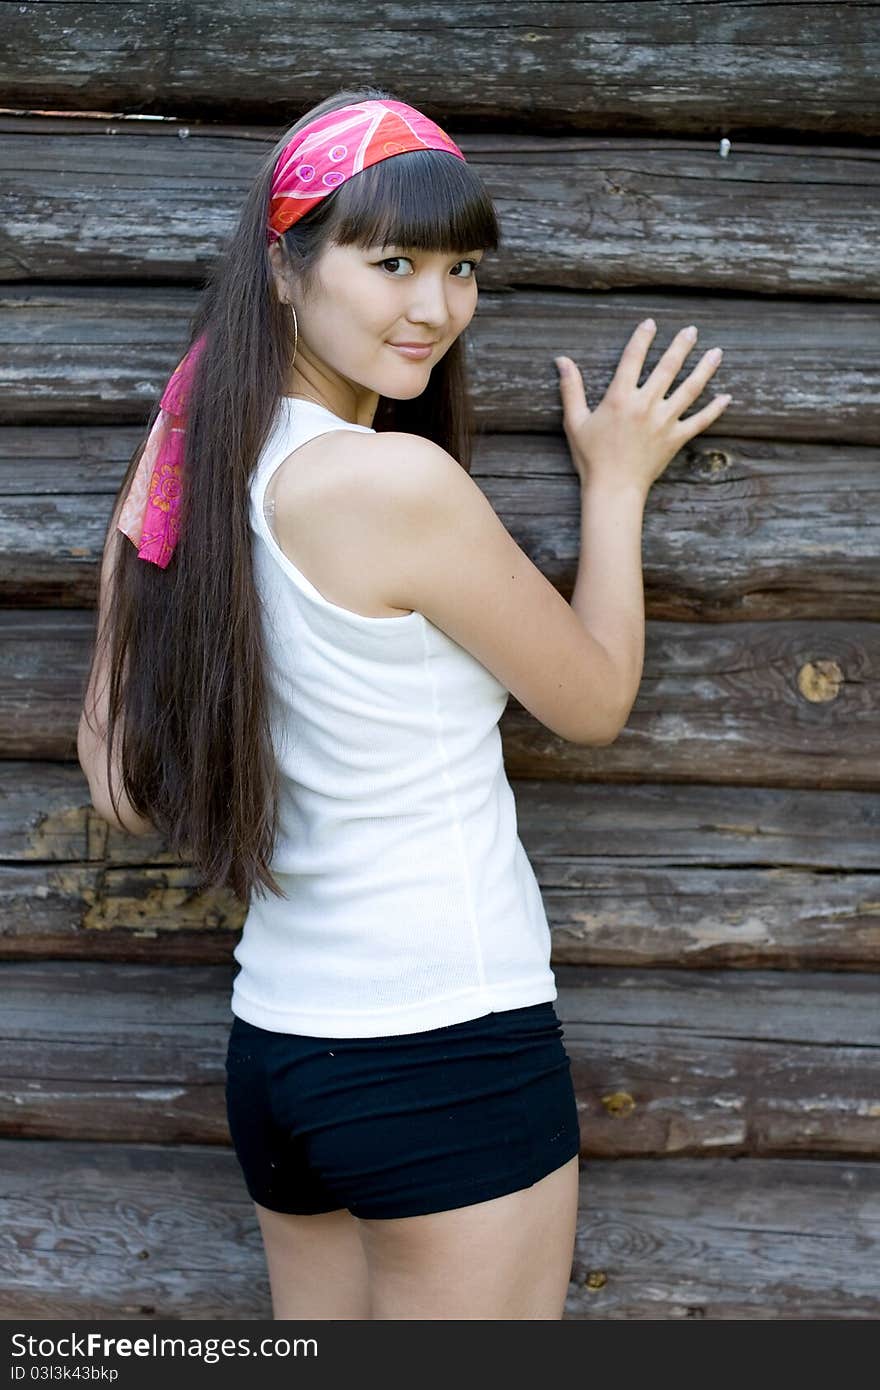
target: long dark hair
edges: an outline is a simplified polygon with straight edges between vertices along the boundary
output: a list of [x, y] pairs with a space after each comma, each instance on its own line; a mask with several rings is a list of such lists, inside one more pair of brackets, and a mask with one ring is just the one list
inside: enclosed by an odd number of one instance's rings
[[[118, 514], [146, 443], [146, 434], [128, 464], [105, 535], [115, 545], [105, 612], [83, 688], [84, 699], [100, 652], [109, 641], [106, 777], [115, 814], [119, 810], [111, 776], [113, 739], [122, 725], [120, 769], [124, 793], [137, 814], [151, 821], [173, 852], [190, 860], [201, 879], [199, 888], [228, 887], [244, 902], [257, 883], [284, 897], [269, 867], [277, 831], [277, 767], [270, 734], [259, 596], [253, 579], [248, 490], [280, 396], [287, 391], [294, 350], [293, 317], [276, 293], [266, 238], [270, 184], [278, 154], [294, 134], [313, 118], [354, 101], [396, 98], [384, 90], [337, 91], [287, 129], [263, 161], [244, 204], [237, 227], [207, 281], [190, 326], [188, 347], [204, 332], [206, 339], [188, 397], [179, 540], [166, 570], [138, 558], [136, 547], [115, 528]], [[284, 260], [308, 293], [316, 261], [326, 246], [393, 244], [442, 253], [497, 248], [501, 234], [492, 201], [473, 166], [444, 151], [420, 150], [385, 159], [345, 181], [288, 230], [279, 242]], [[372, 427], [422, 435], [444, 447], [470, 472], [473, 420], [461, 337], [435, 366], [423, 394], [407, 401], [380, 397]], [[146, 432], [159, 413], [155, 403]]]

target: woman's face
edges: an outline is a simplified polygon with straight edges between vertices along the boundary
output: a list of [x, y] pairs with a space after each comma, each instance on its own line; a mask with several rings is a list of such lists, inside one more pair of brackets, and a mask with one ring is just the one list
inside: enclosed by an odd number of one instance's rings
[[[299, 335], [290, 394], [317, 396], [336, 411], [338, 404], [347, 406], [346, 418], [371, 417], [380, 395], [396, 399], [411, 399], [423, 393], [432, 369], [470, 322], [476, 308], [478, 293], [474, 272], [484, 252], [478, 249], [465, 255], [416, 251], [398, 246], [377, 246], [364, 250], [356, 246], [330, 246], [316, 263], [313, 290], [305, 300], [294, 282], [285, 288], [275, 273], [280, 295], [295, 307]], [[430, 352], [424, 358], [410, 357], [392, 345], [403, 343], [430, 345]]]

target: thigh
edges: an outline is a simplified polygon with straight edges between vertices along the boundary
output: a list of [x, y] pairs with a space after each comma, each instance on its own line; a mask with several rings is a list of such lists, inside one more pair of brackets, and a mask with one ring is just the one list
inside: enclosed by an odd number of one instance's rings
[[[326, 1253], [327, 1283], [345, 1257], [344, 1231], [356, 1220], [374, 1317], [560, 1317], [569, 1280], [577, 1209], [579, 1126], [569, 1064], [553, 1005], [542, 1004], [485, 1016], [427, 1032], [375, 1038], [301, 1038], [237, 1026], [229, 1049], [229, 1124], [253, 1200], [268, 1211], [260, 1218], [276, 1288], [296, 1289], [291, 1280], [311, 1239], [339, 1237], [343, 1249]], [[348, 1244], [348, 1267], [357, 1266], [356, 1247]]]
[[579, 1159], [575, 1156], [530, 1186], [494, 1199], [431, 1214], [394, 1219], [359, 1219], [368, 1264], [371, 1319], [509, 1319], [560, 1320], [563, 1315], [574, 1253], [579, 1187]]
[[314, 1046], [313, 1041], [272, 1034], [236, 1019], [230, 1034], [226, 1064], [226, 1102], [230, 1135], [257, 1215], [264, 1246], [275, 1318], [366, 1319], [368, 1315], [367, 1268], [358, 1224], [340, 1199], [325, 1189], [319, 1174], [312, 1169], [301, 1141], [279, 1117], [272, 1085], [273, 1072], [298, 1057], [302, 1049]]
[[366, 1320], [369, 1316], [368, 1274], [365, 1253], [358, 1222], [347, 1209], [312, 1215], [296, 1215], [270, 1210], [254, 1202], [265, 1249], [275, 1319]]

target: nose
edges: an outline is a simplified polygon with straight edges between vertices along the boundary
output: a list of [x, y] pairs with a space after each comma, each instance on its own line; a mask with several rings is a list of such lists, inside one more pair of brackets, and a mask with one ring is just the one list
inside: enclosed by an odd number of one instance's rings
[[451, 317], [450, 298], [451, 289], [442, 276], [425, 275], [413, 278], [419, 283], [414, 283], [413, 292], [407, 316], [408, 320], [415, 324], [429, 325], [435, 333], [440, 333]]

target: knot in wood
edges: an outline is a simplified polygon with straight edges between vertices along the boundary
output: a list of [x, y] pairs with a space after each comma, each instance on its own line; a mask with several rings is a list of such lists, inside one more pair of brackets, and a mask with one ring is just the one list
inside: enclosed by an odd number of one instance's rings
[[815, 703], [828, 702], [837, 698], [839, 690], [844, 678], [842, 670], [835, 660], [822, 660], [805, 663], [799, 670], [797, 680], [799, 691], [809, 701]]
[[702, 460], [704, 471], [712, 475], [716, 475], [727, 470], [730, 466], [731, 461], [729, 455], [719, 449], [714, 449], [704, 454]]
[[589, 1270], [582, 1281], [582, 1286], [591, 1289], [601, 1289], [607, 1282], [607, 1277], [604, 1271], [598, 1270]]
[[635, 1106], [635, 1102], [631, 1094], [624, 1092], [615, 1092], [601, 1098], [602, 1104], [609, 1113], [615, 1116], [622, 1116], [631, 1113]]

